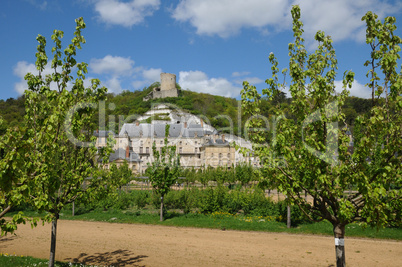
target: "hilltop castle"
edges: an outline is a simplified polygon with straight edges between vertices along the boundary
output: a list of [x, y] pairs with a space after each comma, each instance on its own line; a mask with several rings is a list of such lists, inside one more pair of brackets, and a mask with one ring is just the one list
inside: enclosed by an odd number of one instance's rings
[[176, 76], [175, 74], [167, 73], [161, 73], [160, 76], [161, 84], [160, 82], [160, 87], [158, 87], [154, 88], [152, 92], [150, 92], [147, 96], [143, 98], [143, 101], [147, 101], [151, 99], [163, 98], [168, 97], [178, 97], [178, 90], [176, 87]]

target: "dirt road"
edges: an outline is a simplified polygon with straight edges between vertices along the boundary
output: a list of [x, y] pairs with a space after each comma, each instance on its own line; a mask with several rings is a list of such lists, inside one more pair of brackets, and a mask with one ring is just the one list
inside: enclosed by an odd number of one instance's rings
[[[71, 221], [60, 220], [58, 224], [56, 260], [81, 262], [87, 264], [122, 266], [271, 266], [334, 266], [335, 262], [334, 239], [331, 237], [253, 232], [231, 231], [191, 228], [184, 228], [148, 225]], [[346, 238], [345, 242], [346, 250], [346, 261], [349, 266], [402, 266], [402, 242], [364, 239]], [[0, 239], [0, 252], [32, 256], [40, 258], [48, 258], [50, 243], [50, 223], [33, 229], [28, 225], [20, 225], [15, 236], [9, 235]]]

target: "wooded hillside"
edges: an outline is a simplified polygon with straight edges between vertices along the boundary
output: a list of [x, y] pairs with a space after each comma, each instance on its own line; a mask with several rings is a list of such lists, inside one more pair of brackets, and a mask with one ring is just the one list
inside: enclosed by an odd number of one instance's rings
[[[180, 90], [180, 95], [176, 98], [155, 99], [144, 102], [143, 99], [153, 88], [161, 85], [157, 82], [148, 87], [133, 92], [125, 91], [116, 95], [109, 92], [106, 103], [106, 127], [108, 124], [108, 119], [110, 115], [114, 115], [115, 123], [114, 131], [118, 133], [119, 127], [119, 123], [132, 122], [134, 116], [129, 115], [142, 115], [151, 108], [153, 104], [160, 103], [169, 103], [176, 106], [186, 112], [196, 115], [203, 115], [208, 118], [212, 126], [220, 131], [230, 133], [231, 121], [233, 124], [232, 134], [238, 135], [239, 116], [242, 116], [241, 120], [243, 136], [244, 123], [248, 120], [241, 112], [238, 112], [238, 99], [230, 98], [202, 93], [193, 92], [188, 90]], [[9, 127], [18, 126], [22, 121], [25, 111], [24, 105], [25, 97], [21, 96], [16, 99], [10, 98], [6, 100], [0, 100], [0, 115], [4, 121], [3, 126], [0, 126], [0, 135]], [[346, 116], [346, 122], [353, 130], [353, 123], [356, 117], [368, 112], [372, 104], [370, 99], [364, 99], [356, 97], [348, 97], [345, 104], [342, 108]], [[286, 107], [292, 101], [283, 94], [271, 100], [266, 98], [262, 100], [264, 104], [260, 114], [268, 118], [272, 115], [272, 106], [279, 104]], [[114, 111], [110, 107], [110, 102], [115, 105]], [[286, 114], [287, 117], [291, 117], [291, 114]]]

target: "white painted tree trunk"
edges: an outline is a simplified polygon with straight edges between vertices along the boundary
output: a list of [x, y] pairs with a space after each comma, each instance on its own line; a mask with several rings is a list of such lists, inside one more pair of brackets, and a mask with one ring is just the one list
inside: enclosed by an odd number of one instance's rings
[[346, 265], [345, 252], [344, 240], [345, 232], [345, 226], [341, 224], [337, 224], [336, 226], [335, 224], [333, 229], [335, 241], [336, 263], [337, 267], [345, 267]]

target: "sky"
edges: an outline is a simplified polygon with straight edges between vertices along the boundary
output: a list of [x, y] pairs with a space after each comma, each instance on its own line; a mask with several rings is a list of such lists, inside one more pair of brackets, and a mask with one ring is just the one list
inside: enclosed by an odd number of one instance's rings
[[27, 72], [35, 73], [36, 36], [40, 34], [46, 37], [48, 55], [51, 60], [52, 33], [55, 28], [64, 32], [62, 44], [64, 49], [73, 37], [76, 18], [83, 17], [87, 27], [82, 33], [86, 40], [76, 58], [78, 62], [85, 62], [89, 64], [87, 79], [98, 78], [109, 91], [117, 94], [125, 90], [131, 91], [140, 90], [160, 80], [160, 72], [174, 73], [182, 89], [231, 97], [239, 99], [242, 82], [246, 80], [261, 90], [266, 87], [265, 80], [271, 77], [268, 55], [273, 51], [279, 62], [279, 69], [286, 68], [289, 62], [288, 44], [293, 42], [291, 16], [290, 12], [292, 5], [300, 5], [304, 31], [305, 46], [312, 53], [317, 44], [314, 40], [315, 33], [320, 29], [332, 37], [338, 61], [337, 89], [341, 84], [343, 73], [349, 69], [357, 74], [350, 94], [359, 97], [370, 98], [370, 90], [364, 86], [368, 81], [365, 75], [368, 69], [362, 65], [370, 56], [370, 48], [365, 42], [365, 25], [360, 18], [368, 11], [372, 11], [382, 19], [389, 15], [397, 18], [397, 35], [402, 36], [402, 1], [394, 0], [192, 0], [45, 0], [2, 0], [0, 4], [0, 33], [2, 40], [0, 48], [0, 99], [16, 98], [22, 94], [27, 87], [24, 77]]

